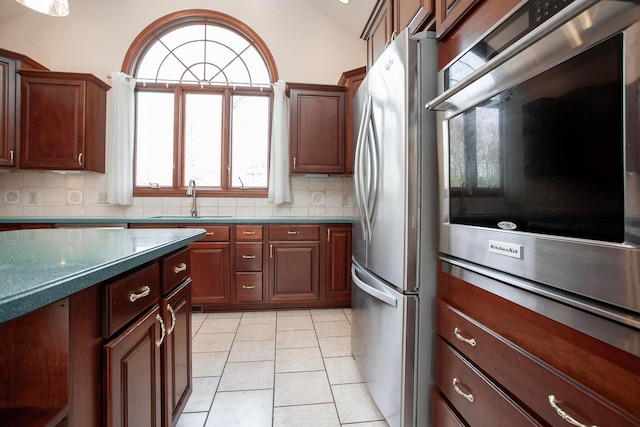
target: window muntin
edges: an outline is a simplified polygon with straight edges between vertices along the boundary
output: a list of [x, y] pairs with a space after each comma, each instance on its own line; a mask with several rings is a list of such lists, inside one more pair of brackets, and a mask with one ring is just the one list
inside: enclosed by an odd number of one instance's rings
[[[134, 195], [181, 195], [189, 180], [195, 180], [200, 194], [266, 196], [267, 190], [272, 96], [271, 83], [277, 80], [277, 71], [272, 57], [261, 39], [248, 27], [228, 16], [212, 11], [197, 10], [192, 17], [182, 12], [162, 18], [144, 30], [129, 50], [123, 69], [137, 79], [137, 105], [137, 117], [136, 146], [136, 169]], [[154, 103], [152, 93], [162, 99], [162, 107]], [[154, 111], [159, 108], [164, 108], [162, 116]], [[169, 117], [169, 104], [174, 117]], [[162, 149], [156, 146], [157, 141], [161, 141]]]

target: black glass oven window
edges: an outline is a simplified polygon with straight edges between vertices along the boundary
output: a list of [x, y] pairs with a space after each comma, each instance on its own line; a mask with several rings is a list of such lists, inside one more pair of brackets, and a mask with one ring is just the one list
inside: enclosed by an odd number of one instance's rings
[[616, 242], [624, 241], [624, 207], [622, 34], [599, 44], [527, 81], [465, 111], [449, 120], [449, 156], [450, 222], [454, 223], [496, 228], [516, 226], [515, 230]]

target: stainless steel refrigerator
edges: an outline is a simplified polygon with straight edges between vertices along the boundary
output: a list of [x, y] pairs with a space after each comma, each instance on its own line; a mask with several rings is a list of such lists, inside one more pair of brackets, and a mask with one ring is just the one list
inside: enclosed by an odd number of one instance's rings
[[356, 95], [354, 105], [354, 181], [356, 216], [353, 230], [352, 353], [372, 397], [391, 426], [426, 426], [430, 424], [430, 393], [433, 375], [433, 352], [437, 255], [437, 192], [438, 184], [435, 115], [424, 108], [425, 103], [436, 95], [437, 47], [432, 33], [424, 33], [411, 38], [405, 30], [390, 44], [368, 72]]

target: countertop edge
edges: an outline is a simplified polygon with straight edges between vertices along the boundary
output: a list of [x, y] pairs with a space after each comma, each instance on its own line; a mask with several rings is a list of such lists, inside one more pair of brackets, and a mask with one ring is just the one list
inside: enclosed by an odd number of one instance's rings
[[108, 263], [100, 264], [54, 280], [20, 293], [15, 294], [0, 300], [0, 323], [11, 320], [50, 304], [70, 296], [75, 293], [106, 281], [155, 259], [181, 248], [205, 236], [205, 229], [192, 228], [193, 233], [162, 243], [140, 252]]

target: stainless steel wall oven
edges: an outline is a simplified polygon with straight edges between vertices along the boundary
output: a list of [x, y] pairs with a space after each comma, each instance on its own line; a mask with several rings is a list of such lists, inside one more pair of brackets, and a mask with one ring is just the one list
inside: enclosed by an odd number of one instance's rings
[[439, 96], [428, 103], [427, 108], [438, 111], [438, 127], [441, 195], [441, 223], [440, 252], [454, 260], [460, 259], [522, 278], [537, 292], [639, 328], [640, 301], [640, 3], [636, 1], [591, 0], [526, 0], [439, 73]]

